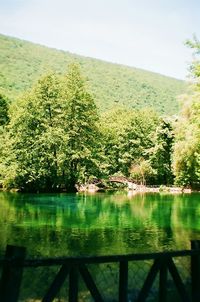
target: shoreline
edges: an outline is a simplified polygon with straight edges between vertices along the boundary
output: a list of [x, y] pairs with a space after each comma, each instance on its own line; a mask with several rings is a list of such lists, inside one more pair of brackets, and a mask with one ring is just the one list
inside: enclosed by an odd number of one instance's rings
[[[179, 187], [173, 186], [170, 187], [166, 186], [151, 186], [137, 185], [132, 189], [127, 187], [121, 188], [117, 188], [107, 187], [103, 188], [96, 186], [98, 185], [91, 184], [89, 185], [85, 185], [77, 186], [76, 189], [77, 189], [76, 193], [92, 193], [103, 192], [120, 190], [124, 191], [139, 193], [163, 193], [161, 192], [168, 193], [176, 194], [181, 193], [189, 193], [187, 194], [194, 193], [200, 193], [200, 190], [193, 190], [190, 188]], [[0, 192], [21, 193], [33, 194], [33, 193], [37, 194], [50, 193], [71, 193], [73, 192], [68, 192], [65, 190], [58, 191], [52, 192], [54, 191], [49, 191], [27, 192], [16, 189], [6, 190], [2, 188], [0, 188]]]

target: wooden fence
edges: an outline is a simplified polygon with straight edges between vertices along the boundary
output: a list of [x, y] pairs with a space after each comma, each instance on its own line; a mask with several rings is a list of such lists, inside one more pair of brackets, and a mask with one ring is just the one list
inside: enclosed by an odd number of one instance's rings
[[[191, 250], [176, 251], [172, 252], [140, 254], [88, 257], [70, 257], [56, 258], [34, 259], [26, 259], [26, 250], [24, 247], [8, 246], [7, 247], [4, 259], [0, 259], [0, 266], [2, 266], [2, 274], [0, 284], [0, 302], [18, 302], [23, 272], [24, 268], [33, 268], [55, 266], [60, 266], [60, 267], [48, 289], [41, 300], [43, 302], [48, 302], [53, 301], [66, 279], [69, 278], [69, 284], [68, 297], [63, 301], [78, 302], [79, 282], [80, 275], [92, 297], [95, 302], [101, 302], [106, 301], [90, 271], [88, 265], [107, 263], [115, 263], [118, 267], [118, 301], [123, 302], [132, 301], [128, 297], [128, 288], [129, 272], [128, 268], [131, 262], [152, 260], [153, 263], [135, 300], [133, 301], [141, 302], [146, 301], [156, 277], [158, 276], [159, 280], [158, 287], [158, 296], [157, 301], [162, 302], [167, 301], [167, 284], [168, 274], [170, 274], [179, 295], [180, 301], [187, 302], [200, 302], [200, 241], [191, 241]], [[190, 272], [189, 272], [191, 284], [190, 289], [186, 288], [175, 262], [176, 257], [187, 257], [190, 259]]]

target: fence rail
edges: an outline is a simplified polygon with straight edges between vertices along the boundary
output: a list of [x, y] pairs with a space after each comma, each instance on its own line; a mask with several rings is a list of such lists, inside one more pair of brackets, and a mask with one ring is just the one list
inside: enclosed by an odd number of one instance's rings
[[[176, 251], [172, 252], [138, 254], [88, 257], [68, 257], [37, 259], [26, 259], [26, 248], [7, 245], [4, 259], [0, 259], [0, 265], [2, 268], [2, 272], [0, 284], [0, 302], [15, 302], [19, 301], [20, 289], [24, 272], [26, 268], [36, 269], [42, 267], [48, 267], [59, 266], [59, 270], [53, 275], [50, 283], [40, 300], [43, 302], [53, 302], [64, 283], [68, 280], [68, 294], [59, 301], [78, 302], [80, 276], [92, 298], [96, 302], [111, 301], [105, 297], [106, 286], [109, 287], [105, 282], [103, 291], [91, 267], [97, 265], [97, 272], [101, 264], [108, 264], [115, 265], [115, 274], [117, 277], [117, 298], [111, 300], [123, 302], [134, 301], [140, 302], [147, 301], [148, 298], [156, 279], [158, 278], [156, 295], [157, 295], [156, 301], [163, 302], [167, 302], [168, 292], [168, 281], [170, 277], [178, 294], [180, 301], [189, 302], [200, 302], [200, 241], [191, 241], [191, 250]], [[143, 274], [145, 279], [141, 281], [139, 290], [133, 295], [135, 285], [131, 278], [138, 274], [134, 269], [133, 264], [141, 262], [140, 268], [144, 267], [146, 261], [152, 262], [148, 270]], [[182, 265], [177, 266], [177, 259], [183, 259], [185, 256], [189, 261], [188, 273], [189, 277], [189, 287], [185, 284], [182, 276], [180, 272]], [[130, 296], [130, 288], [132, 288], [132, 296]]]

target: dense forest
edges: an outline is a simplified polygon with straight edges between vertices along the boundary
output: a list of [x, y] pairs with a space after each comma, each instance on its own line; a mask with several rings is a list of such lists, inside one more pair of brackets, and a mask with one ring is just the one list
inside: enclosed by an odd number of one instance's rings
[[71, 53], [49, 48], [17, 39], [8, 37], [0, 34], [0, 88], [4, 94], [12, 100], [28, 89], [44, 74], [52, 70], [58, 73], [65, 73], [69, 65], [74, 62], [80, 65], [81, 72], [84, 74], [89, 89], [99, 110], [103, 112], [114, 107], [114, 106], [119, 105], [134, 109], [138, 109], [150, 106], [162, 114], [177, 114], [179, 107], [176, 97], [184, 92], [186, 88], [185, 82], [148, 71], [121, 65], [109, 63], [99, 60], [76, 55]]
[[[191, 73], [195, 80], [189, 94], [182, 96], [182, 106], [180, 114], [175, 116], [162, 116], [152, 107], [131, 109], [126, 106], [117, 106], [104, 112], [99, 111], [93, 95], [80, 65], [76, 63], [69, 65], [65, 74], [53, 71], [41, 76], [32, 88], [12, 102], [2, 92], [0, 99], [0, 176], [1, 186], [6, 189], [17, 189], [28, 192], [74, 190], [76, 184], [83, 184], [95, 178], [107, 179], [110, 175], [118, 175], [132, 178], [145, 184], [170, 185], [174, 183], [185, 187], [199, 188], [200, 180], [200, 64], [197, 58], [191, 67]], [[200, 51], [200, 45], [198, 41], [188, 41], [189, 46], [193, 48], [198, 55]]]

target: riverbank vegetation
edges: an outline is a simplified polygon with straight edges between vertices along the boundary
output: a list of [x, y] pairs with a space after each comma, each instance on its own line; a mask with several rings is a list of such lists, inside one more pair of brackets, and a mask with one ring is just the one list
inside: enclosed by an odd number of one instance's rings
[[[159, 185], [168, 185], [175, 184], [198, 189], [200, 185], [200, 103], [199, 68], [200, 64], [196, 61], [192, 68], [192, 74], [196, 80], [190, 93], [182, 98], [182, 109], [179, 115], [173, 116], [160, 116], [153, 108], [137, 109], [128, 109], [123, 106], [117, 106], [113, 109], [102, 113], [98, 110], [94, 99], [88, 91], [87, 82], [82, 75], [78, 64], [71, 64], [65, 75], [54, 72], [50, 72], [42, 76], [34, 86], [15, 102], [9, 103], [4, 95], [0, 95], [0, 178], [1, 186], [6, 189], [16, 189], [29, 192], [75, 190], [75, 184], [83, 184], [96, 178], [107, 179], [111, 176], [116, 175], [131, 178], [140, 183]], [[198, 41], [189, 44], [200, 52]]]

